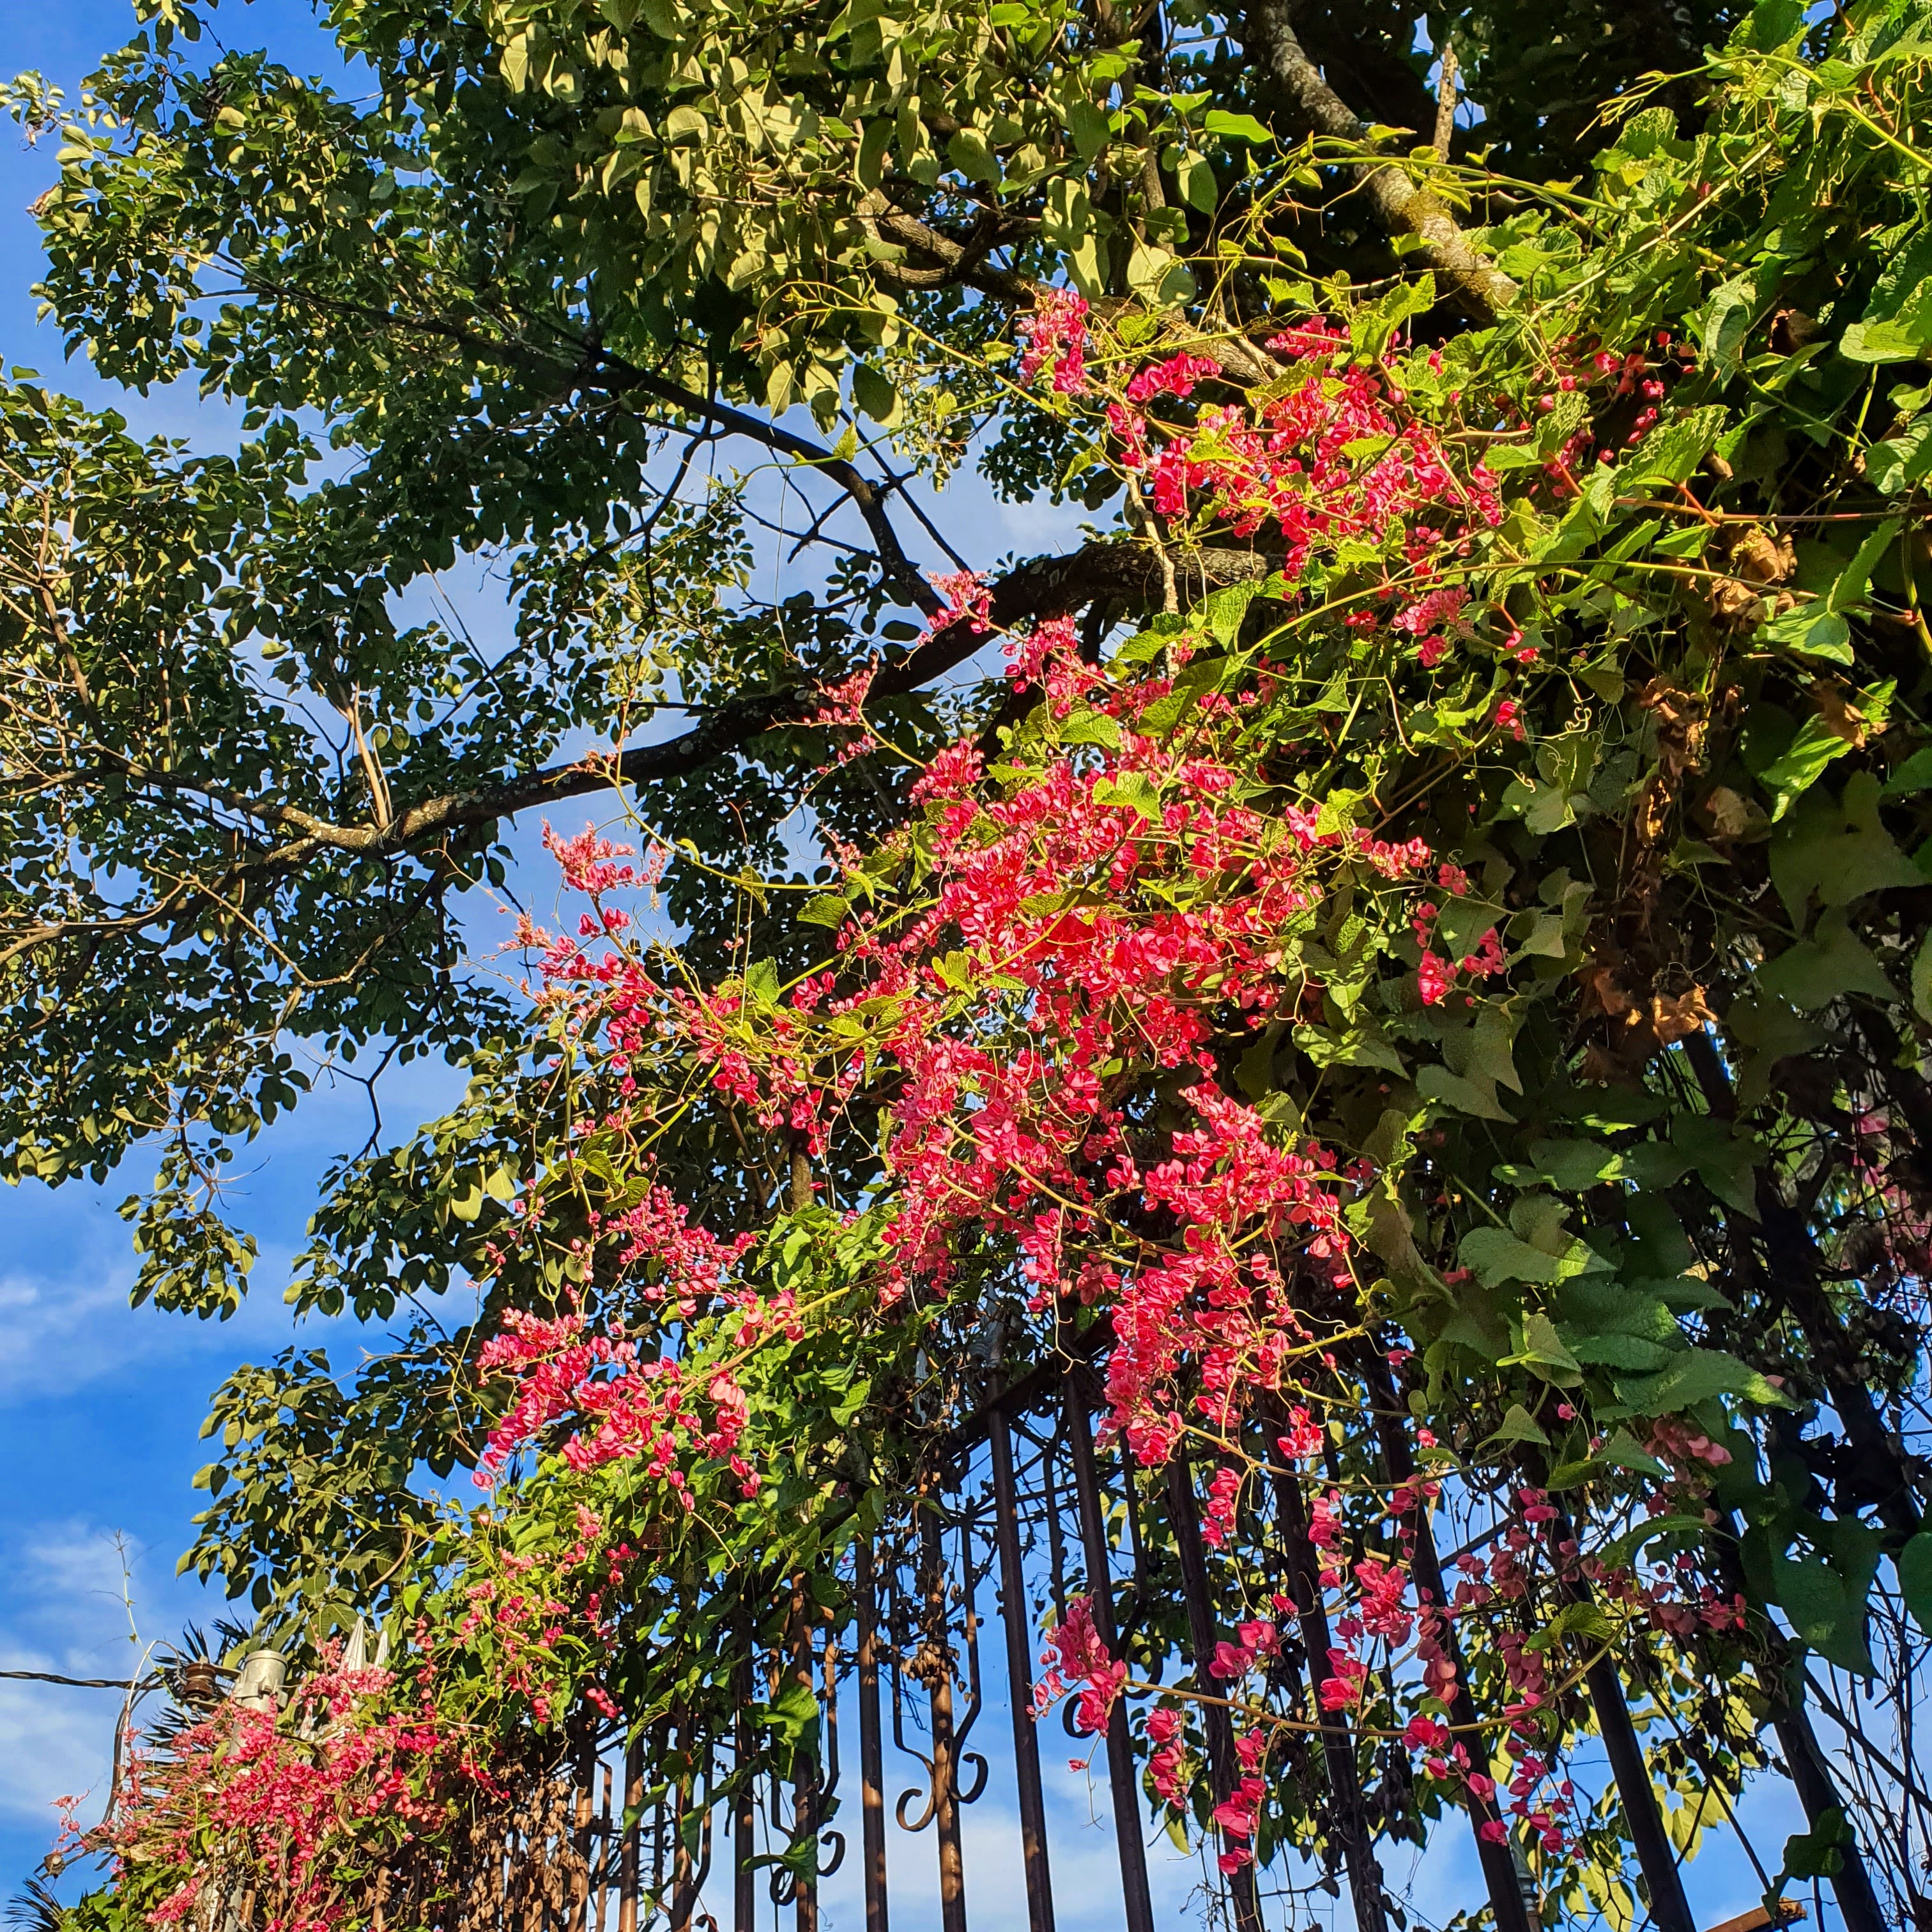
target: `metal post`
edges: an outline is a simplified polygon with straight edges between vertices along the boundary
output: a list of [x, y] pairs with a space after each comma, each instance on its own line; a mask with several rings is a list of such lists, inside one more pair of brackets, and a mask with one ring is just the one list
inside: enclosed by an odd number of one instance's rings
[[940, 1522], [929, 1495], [922, 1495], [920, 1514], [926, 1597], [926, 1647], [931, 1664], [930, 1692], [932, 1752], [932, 1789], [938, 1845], [942, 1932], [967, 1932], [952, 1694], [952, 1672], [947, 1610], [947, 1582]]
[[[1419, 1497], [1408, 1521], [1414, 1537], [1411, 1567], [1420, 1600], [1435, 1605], [1445, 1658], [1455, 1670], [1455, 1691], [1450, 1703], [1450, 1724], [1465, 1742], [1476, 1768], [1486, 1773], [1491, 1762], [1449, 1613], [1450, 1603], [1427, 1508]], [[1479, 1801], [1470, 1797], [1467, 1808], [1498, 1932], [1536, 1932], [1522, 1890], [1516, 1863], [1508, 1844], [1492, 1843], [1483, 1834], [1483, 1826], [1502, 1819], [1495, 1800]], [[1379, 1352], [1366, 1349], [1366, 1378], [1388, 1475], [1397, 1486], [1412, 1482], [1416, 1472], [1404, 1420], [1396, 1412], [1395, 1392]]]
[[592, 1789], [596, 1765], [596, 1719], [586, 1708], [578, 1713], [580, 1738], [573, 1780], [574, 1814], [572, 1844], [578, 1867], [572, 1876], [572, 1906], [568, 1922], [572, 1932], [587, 1932], [590, 1906]]
[[[1110, 1569], [1090, 1422], [1076, 1370], [1065, 1382], [1063, 1400], [1076, 1481], [1077, 1504], [1096, 1634], [1112, 1654], [1116, 1642]], [[1141, 1816], [1141, 1802], [1124, 1700], [1116, 1700], [1110, 1714], [1107, 1736], [1108, 1772], [1121, 1878], [1126, 1932], [1154, 1932]]]
[[598, 1831], [599, 1850], [598, 1856], [595, 1932], [605, 1932], [610, 1876], [610, 1850], [614, 1832], [620, 1828], [614, 1821], [612, 1768], [608, 1764], [602, 1766], [602, 1801]]
[[879, 1700], [876, 1584], [872, 1542], [862, 1535], [856, 1546], [863, 1876], [866, 1932], [889, 1932], [887, 1900], [882, 1738]]
[[756, 1745], [752, 1717], [754, 1685], [755, 1625], [749, 1604], [741, 1606], [737, 1619], [737, 1654], [733, 1678], [737, 1707], [734, 1730], [735, 1766], [741, 1778], [732, 1800], [734, 1851], [734, 1932], [757, 1932], [757, 1874], [752, 1862], [755, 1856], [756, 1792], [754, 1778], [743, 1774], [756, 1759]]
[[[794, 1774], [794, 1845], [809, 1846], [808, 1870], [797, 1876], [795, 1894], [797, 1932], [818, 1932], [817, 1835], [817, 1766], [809, 1754], [800, 1752]], [[793, 1680], [810, 1695], [814, 1690], [808, 1593], [802, 1576], [794, 1578], [792, 1607], [791, 1667]], [[794, 1152], [795, 1168], [801, 1156]]]
[[[1194, 1667], [1193, 1688], [1204, 1700], [1216, 1697], [1216, 1688], [1209, 1671], [1216, 1642], [1204, 1549], [1186, 1448], [1178, 1444], [1167, 1467], [1167, 1486], [1170, 1518], [1179, 1558]], [[1201, 1706], [1208, 1748], [1213, 1788], [1217, 1805], [1232, 1796], [1237, 1780], [1232, 1723], [1226, 1706], [1220, 1702], [1204, 1702]], [[1261, 1921], [1254, 1868], [1250, 1862], [1230, 1875], [1228, 1882], [1238, 1932], [1260, 1932]]]
[[988, 1436], [994, 1487], [994, 1526], [1000, 1574], [1000, 1605], [1005, 1630], [1015, 1754], [1016, 1785], [1030, 1932], [1054, 1932], [1054, 1919], [1036, 1728], [1032, 1712], [1031, 1627], [1019, 1538], [1017, 1492], [1010, 1434], [1005, 1414], [995, 1408], [989, 1419]]
[[[1386, 1932], [1387, 1918], [1383, 1886], [1366, 1818], [1354, 1742], [1340, 1715], [1322, 1711], [1318, 1692], [1314, 1700], [1324, 1762], [1359, 1932]], [[1277, 1469], [1274, 1478], [1277, 1517], [1287, 1553], [1288, 1589], [1297, 1607], [1311, 1692], [1316, 1690], [1332, 1640], [1299, 1484], [1292, 1474]], [[1520, 1919], [1522, 1904], [1511, 1880], [1510, 1892], [1519, 1918], [1498, 1918], [1501, 1932], [1528, 1932]]]
[[644, 1741], [640, 1735], [629, 1744], [625, 1760], [624, 1807], [619, 1827], [620, 1832], [620, 1888], [617, 1932], [637, 1932], [639, 1888], [639, 1838], [644, 1784]]
[[[1598, 1654], [1586, 1670], [1585, 1678], [1646, 1888], [1649, 1912], [1658, 1932], [1697, 1932], [1684, 1893], [1677, 1858], [1665, 1830], [1650, 1773], [1629, 1711], [1622, 1678], [1616, 1664], [1606, 1652]], [[1592, 1592], [1580, 1574], [1558, 1575], [1558, 1591], [1566, 1601], [1580, 1604], [1592, 1602]], [[1566, 1514], [1559, 1510], [1550, 1525], [1557, 1544], [1574, 1544], [1576, 1532]]]

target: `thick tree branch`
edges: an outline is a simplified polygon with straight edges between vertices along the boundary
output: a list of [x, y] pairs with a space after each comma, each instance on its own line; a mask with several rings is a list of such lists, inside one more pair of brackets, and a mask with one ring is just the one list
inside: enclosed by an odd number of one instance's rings
[[[1420, 255], [1464, 309], [1480, 320], [1490, 320], [1514, 299], [1517, 285], [1471, 244], [1450, 212], [1439, 200], [1394, 164], [1364, 164], [1355, 170], [1360, 186], [1379, 220], [1393, 234], [1414, 236], [1423, 244]], [[1354, 144], [1368, 143], [1370, 128], [1334, 90], [1304, 50], [1291, 22], [1288, 0], [1254, 0], [1246, 10], [1246, 44], [1282, 94], [1286, 108], [1301, 132]]]
[[[143, 768], [111, 752], [96, 754], [119, 781], [155, 791], [195, 794], [267, 826], [296, 835], [302, 852], [326, 848], [377, 857], [395, 855], [445, 836], [616, 784], [634, 789], [692, 776], [772, 730], [808, 722], [824, 701], [817, 687], [801, 685], [746, 695], [708, 709], [692, 729], [659, 743], [632, 747], [614, 759], [550, 766], [490, 784], [440, 795], [401, 809], [386, 824], [338, 824], [290, 804], [254, 800], [230, 789]], [[1159, 596], [1162, 581], [1158, 559], [1140, 543], [1094, 542], [1068, 555], [1037, 558], [1020, 564], [989, 588], [989, 615], [995, 629], [1072, 614], [1101, 594], [1131, 604]], [[886, 659], [870, 686], [875, 698], [908, 694], [960, 666], [986, 646], [988, 633], [962, 620], [930, 633], [911, 650]], [[1272, 564], [1263, 553], [1216, 548], [1180, 556], [1176, 572], [1190, 596], [1266, 575]], [[59, 937], [61, 928], [46, 928], [25, 937], [16, 951]], [[261, 862], [286, 867], [292, 848], [283, 848]]]

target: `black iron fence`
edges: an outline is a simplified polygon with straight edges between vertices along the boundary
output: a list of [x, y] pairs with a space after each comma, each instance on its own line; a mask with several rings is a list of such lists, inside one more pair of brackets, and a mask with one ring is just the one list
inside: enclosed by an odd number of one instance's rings
[[[1132, 1477], [1094, 1447], [1093, 1371], [1082, 1365], [1022, 1384], [956, 1430], [923, 1484], [854, 1548], [848, 1622], [816, 1621], [801, 1596], [783, 1647], [744, 1646], [734, 1732], [681, 1738], [668, 1723], [631, 1743], [589, 1742], [560, 1786], [548, 1844], [526, 1833], [518, 1848], [526, 1875], [504, 1885], [498, 1922], [529, 1932], [748, 1932], [864, 1924], [866, 1932], [966, 1932], [969, 1925], [1066, 1932], [1111, 1926], [1145, 1932], [1186, 1919], [1241, 1932], [1295, 1932], [1348, 1896], [1363, 1932], [1390, 1922], [1369, 1824], [1400, 1802], [1407, 1759], [1391, 1752], [1378, 1789], [1365, 1790], [1358, 1743], [1338, 1719], [1324, 1725], [1313, 1688], [1329, 1639], [1296, 1486], [1277, 1483], [1270, 1520], [1248, 1526], [1243, 1561], [1261, 1562], [1303, 1608], [1274, 1666], [1294, 1727], [1279, 1774], [1300, 1782], [1311, 1825], [1305, 1844], [1263, 1845], [1258, 1863], [1222, 1873], [1214, 1833], [1193, 1831], [1185, 1855], [1153, 1816], [1129, 1727], [1129, 1700], [1114, 1700], [1102, 1738], [1078, 1732], [1070, 1699], [1035, 1714], [1040, 1632], [1086, 1595], [1102, 1644], [1131, 1661], [1136, 1682], [1186, 1690], [1203, 1717], [1208, 1782], [1217, 1802], [1237, 1781], [1233, 1724], [1208, 1665], [1228, 1624], [1214, 1597], [1192, 1478], [1180, 1456], [1158, 1478]], [[818, 1708], [817, 1742], [785, 1778], [762, 1772], [730, 1788], [734, 1766], [767, 1761], [753, 1714], [790, 1684], [808, 1688]]]

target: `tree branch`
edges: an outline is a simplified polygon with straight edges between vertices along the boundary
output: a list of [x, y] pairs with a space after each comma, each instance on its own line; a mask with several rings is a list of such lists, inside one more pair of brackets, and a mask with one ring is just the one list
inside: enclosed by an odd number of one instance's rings
[[[1451, 214], [1439, 200], [1394, 164], [1368, 163], [1356, 166], [1357, 179], [1378, 219], [1393, 234], [1414, 236], [1422, 243], [1421, 256], [1465, 309], [1479, 320], [1489, 321], [1515, 299], [1517, 284], [1472, 246]], [[1290, 22], [1288, 0], [1255, 0], [1246, 10], [1246, 44], [1280, 92], [1288, 112], [1303, 132], [1357, 145], [1369, 143], [1370, 128], [1332, 88], [1306, 53]]]
[[522, 344], [494, 338], [446, 318], [403, 315], [370, 304], [350, 302], [284, 285], [250, 280], [243, 274], [243, 285], [256, 296], [307, 304], [394, 332], [422, 335], [457, 346], [480, 361], [509, 368], [540, 387], [551, 386], [560, 398], [591, 387], [615, 397], [639, 394], [806, 463], [824, 474], [849, 496], [866, 524], [887, 577], [907, 603], [933, 616], [944, 606], [904, 551], [885, 508], [886, 494], [836, 452], [750, 412], [703, 395], [663, 376], [646, 370], [593, 344], [584, 345], [584, 359], [574, 365], [538, 355]]
[[905, 553], [886, 509], [886, 494], [846, 459], [824, 447], [752, 413], [701, 395], [679, 384], [598, 351], [597, 364], [610, 373], [606, 387], [614, 394], [642, 394], [806, 463], [824, 474], [847, 494], [868, 526], [888, 579], [908, 602], [931, 617], [945, 608], [942, 601]]
[[[386, 824], [338, 825], [290, 804], [253, 800], [231, 789], [140, 766], [118, 753], [96, 753], [119, 781], [152, 790], [197, 795], [260, 823], [298, 835], [296, 842], [255, 863], [285, 868], [291, 858], [325, 848], [373, 857], [392, 856], [435, 838], [616, 784], [636, 789], [694, 774], [772, 730], [808, 722], [824, 701], [817, 686], [800, 685], [746, 695], [709, 709], [693, 728], [660, 743], [632, 747], [613, 759], [544, 768], [499, 782], [437, 796], [402, 809]], [[1020, 564], [989, 588], [988, 613], [994, 630], [1072, 614], [1102, 593], [1132, 603], [1159, 598], [1163, 584], [1158, 557], [1138, 542], [1094, 542], [1067, 555], [1036, 558]], [[983, 648], [988, 634], [962, 619], [928, 634], [914, 648], [885, 659], [869, 688], [875, 698], [906, 695], [960, 666]], [[1272, 566], [1262, 552], [1212, 548], [1181, 555], [1176, 574], [1190, 595], [1265, 576]], [[22, 936], [11, 950], [28, 950], [61, 936], [66, 928], [52, 926]]]

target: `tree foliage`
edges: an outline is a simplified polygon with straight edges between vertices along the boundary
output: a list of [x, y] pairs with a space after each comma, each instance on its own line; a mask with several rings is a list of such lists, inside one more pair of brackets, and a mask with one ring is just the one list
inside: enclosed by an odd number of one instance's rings
[[[814, 1574], [838, 1619], [854, 1535], [889, 1533], [962, 1414], [1068, 1347], [1090, 1310], [1111, 1324], [1109, 1428], [1150, 1478], [1185, 1436], [1204, 1474], [1216, 1574], [1245, 1613], [1224, 1675], [1292, 1730], [1243, 1498], [1304, 1464], [1356, 1633], [1308, 1696], [1404, 1737], [1435, 1781], [1381, 1828], [1425, 1837], [1448, 1806], [1490, 1804], [1451, 1654], [1486, 1720], [1511, 1699], [1518, 1816], [1593, 1729], [1606, 1645], [1682, 1736], [1666, 1780], [1737, 1785], [1801, 1731], [1803, 1665], [1854, 1679], [1910, 1748], [1932, 1544], [1922, 1526], [1928, 1206], [1932, 1206], [1932, 730], [1922, 491], [1932, 469], [1932, 20], [1916, 4], [1754, 10], [809, 5], [538, 0], [449, 13], [340, 0], [331, 24], [367, 86], [328, 89], [255, 56], [196, 61], [200, 17], [172, 4], [108, 63], [64, 128], [59, 182], [41, 204], [51, 312], [104, 374], [135, 386], [190, 376], [247, 411], [234, 458], [141, 445], [20, 376], [1, 416], [8, 816], [7, 1161], [15, 1176], [104, 1175], [150, 1140], [140, 1295], [206, 1313], [232, 1309], [253, 1258], [223, 1214], [222, 1168], [320, 1067], [439, 1052], [467, 1066], [460, 1107], [399, 1144], [344, 1151], [328, 1177], [290, 1297], [319, 1316], [479, 1289], [476, 1316], [333, 1375], [326, 1356], [244, 1370], [216, 1396], [211, 1505], [188, 1559], [304, 1642], [358, 1612], [424, 1618], [447, 1715], [506, 1749], [548, 1736], [592, 1691], [635, 1730], [671, 1711], [723, 1732], [740, 1700], [730, 1646], [778, 1579]], [[554, 842], [592, 908], [579, 944], [524, 928], [533, 1000], [467, 968], [458, 909], [503, 883], [518, 814], [601, 796], [632, 821], [642, 870]], [[1792, 1843], [1861, 1927], [1867, 1865], [1900, 1912], [1929, 1910], [1908, 1840], [1873, 1830], [1922, 1801], [1846, 1730], [1844, 1791]], [[1009, 561], [954, 554], [920, 491], [971, 463], [1010, 498], [1072, 498], [1108, 520], [1077, 549]], [[1232, 1813], [1186, 1783], [1185, 1711], [1146, 1731], [1148, 1790], [1240, 1867], [1279, 1843], [1341, 1853], [1332, 1816], [1264, 1787]], [[1628, 1787], [1538, 1836], [1549, 1912], [1630, 1922]], [[1520, 1556], [1443, 1620], [1397, 1598], [1424, 1482]], [[500, 561], [514, 638], [500, 657], [397, 604], [467, 554]], [[459, 1608], [539, 1561], [577, 1621], [562, 1643]], [[469, 1522], [428, 1501], [416, 1472], [484, 1465], [501, 1503]], [[1054, 1641], [1104, 1724], [1120, 1685], [1076, 1616]], [[627, 937], [620, 900], [658, 894], [678, 945]], [[772, 1766], [813, 1747], [776, 1702]], [[764, 598], [766, 555], [823, 575]]]

